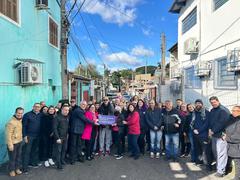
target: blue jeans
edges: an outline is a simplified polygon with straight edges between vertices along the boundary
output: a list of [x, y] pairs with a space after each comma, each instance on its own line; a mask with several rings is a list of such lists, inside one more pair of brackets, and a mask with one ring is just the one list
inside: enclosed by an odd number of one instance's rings
[[139, 135], [128, 134], [128, 145], [131, 152], [134, 157], [139, 156], [140, 152], [139, 147], [137, 142], [138, 140]]
[[150, 130], [151, 147], [151, 150], [149, 151], [156, 153], [156, 152], [160, 152], [160, 143], [162, 136], [162, 132], [161, 130], [157, 131]]
[[192, 162], [196, 162], [197, 159], [196, 154], [195, 145], [194, 147], [193, 133], [191, 129], [188, 134], [189, 139], [191, 146], [191, 160]]
[[179, 146], [179, 133], [174, 133], [176, 134], [165, 134], [166, 142], [166, 154], [167, 158], [174, 157], [172, 158], [177, 158], [178, 154]]

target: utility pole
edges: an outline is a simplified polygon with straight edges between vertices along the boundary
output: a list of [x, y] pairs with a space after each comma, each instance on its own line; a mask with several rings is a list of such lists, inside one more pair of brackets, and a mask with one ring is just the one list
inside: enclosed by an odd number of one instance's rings
[[165, 85], [165, 73], [166, 75], [165, 70], [166, 62], [165, 58], [166, 54], [166, 40], [165, 33], [162, 33], [161, 36], [161, 84], [164, 85]]
[[107, 65], [103, 64], [104, 65], [104, 69], [103, 80], [103, 92], [102, 96], [105, 97], [106, 95], [105, 91], [105, 87], [106, 79], [105, 80], [106, 72], [106, 66]]
[[68, 39], [67, 35], [69, 26], [69, 23], [66, 16], [66, 10], [65, 8], [66, 4], [66, 0], [61, 0], [61, 38], [60, 42], [61, 50], [61, 70], [62, 88], [62, 98], [64, 99], [68, 99], [68, 79], [67, 62], [67, 49]]

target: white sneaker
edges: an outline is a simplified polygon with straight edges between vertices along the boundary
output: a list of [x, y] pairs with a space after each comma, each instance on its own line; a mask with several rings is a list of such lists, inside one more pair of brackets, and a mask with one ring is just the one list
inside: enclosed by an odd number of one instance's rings
[[156, 159], [159, 159], [160, 157], [160, 153], [158, 151], [156, 154]]
[[154, 158], [154, 153], [152, 151], [150, 154], [151, 159], [152, 158]]
[[45, 161], [44, 164], [45, 167], [49, 167], [50, 165], [48, 161]]
[[52, 159], [49, 159], [48, 161], [51, 166], [55, 165], [55, 164]]

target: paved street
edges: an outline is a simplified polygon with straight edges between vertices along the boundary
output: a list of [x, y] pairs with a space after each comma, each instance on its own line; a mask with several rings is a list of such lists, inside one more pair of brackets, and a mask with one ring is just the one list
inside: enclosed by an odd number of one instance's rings
[[[43, 167], [36, 169], [31, 170], [30, 174], [26, 175], [22, 175], [15, 178], [10, 178], [1, 171], [0, 178], [2, 180], [8, 179], [25, 180], [85, 180], [119, 180], [123, 179], [130, 180], [159, 180], [186, 179], [193, 180], [197, 179], [204, 180], [213, 180], [218, 178], [214, 178], [213, 174], [208, 174], [204, 171], [190, 163], [186, 162], [186, 159], [181, 159], [180, 163], [175, 163], [167, 162], [162, 159], [158, 160], [154, 159], [150, 159], [148, 156], [142, 157], [138, 161], [125, 157], [120, 160], [115, 160], [112, 156], [110, 157], [97, 158], [90, 162], [83, 163], [78, 163], [74, 165], [67, 165], [64, 171], [59, 171], [53, 168], [47, 169]], [[229, 177], [225, 177], [224, 180], [230, 179]]]

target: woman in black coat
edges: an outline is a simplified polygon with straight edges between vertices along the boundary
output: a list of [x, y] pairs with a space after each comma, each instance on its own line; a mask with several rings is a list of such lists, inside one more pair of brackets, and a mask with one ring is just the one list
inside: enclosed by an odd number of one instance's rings
[[45, 167], [49, 167], [50, 165], [54, 165], [54, 163], [52, 159], [53, 143], [53, 120], [55, 116], [55, 110], [54, 106], [49, 106], [47, 113], [48, 114], [43, 114], [41, 118], [41, 136], [42, 154], [42, 160], [44, 161], [44, 165]]
[[235, 178], [233, 179], [239, 180], [240, 174], [240, 106], [234, 106], [232, 110], [232, 115], [231, 115], [229, 120], [226, 125], [226, 129], [224, 134], [223, 134], [222, 138], [227, 141], [228, 145], [228, 157], [232, 159], [234, 159], [233, 160], [235, 164]]

